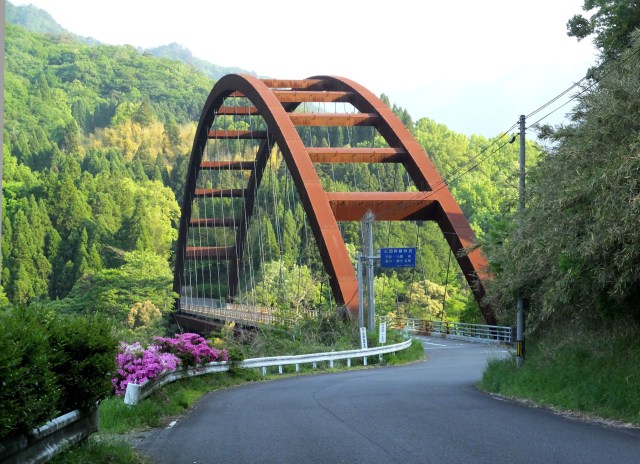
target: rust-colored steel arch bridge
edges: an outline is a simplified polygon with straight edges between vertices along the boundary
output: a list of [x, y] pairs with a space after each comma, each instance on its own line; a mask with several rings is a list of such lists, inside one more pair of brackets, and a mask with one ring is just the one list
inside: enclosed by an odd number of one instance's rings
[[[256, 189], [260, 186], [268, 159], [276, 144], [281, 153], [303, 206], [336, 302], [346, 308], [353, 319], [358, 313], [358, 280], [338, 225], [342, 221], [360, 221], [368, 211], [373, 212], [377, 221], [435, 221], [442, 231], [489, 325], [497, 323], [492, 309], [483, 302], [486, 260], [475, 245], [475, 235], [444, 181], [423, 149], [389, 107], [364, 87], [348, 79], [328, 76], [317, 76], [302, 80], [261, 79], [247, 75], [232, 74], [222, 78], [215, 84], [204, 106], [194, 139], [184, 193], [175, 265], [174, 292], [182, 294], [184, 263], [190, 260], [227, 260], [229, 264], [227, 301], [233, 302], [238, 289], [242, 259], [255, 206]], [[327, 192], [323, 187], [315, 167], [319, 163], [398, 163], [402, 165], [415, 186], [415, 191], [381, 192]], [[387, 144], [383, 148], [336, 148], [305, 145], [297, 130], [298, 126], [372, 126]], [[238, 139], [261, 139], [253, 160], [207, 161], [202, 157], [210, 140]], [[242, 198], [242, 212], [232, 221], [222, 217], [200, 217], [193, 205], [197, 198]], [[201, 246], [188, 243], [189, 230], [194, 227], [234, 227], [235, 241], [231, 246]], [[248, 182], [243, 188], [230, 188], [224, 185], [203, 187], [199, 180], [201, 173], [214, 170], [244, 171]], [[267, 130], [220, 130], [212, 128], [215, 118], [238, 114], [260, 116]], [[299, 112], [300, 105], [307, 102], [317, 104], [343, 102], [350, 104], [356, 111], [352, 113], [323, 112]], [[230, 105], [225, 100], [240, 96], [247, 106]]]

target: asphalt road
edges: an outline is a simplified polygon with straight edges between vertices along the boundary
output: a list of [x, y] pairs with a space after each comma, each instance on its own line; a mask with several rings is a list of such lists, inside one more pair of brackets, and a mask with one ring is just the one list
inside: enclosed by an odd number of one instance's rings
[[451, 340], [422, 338], [429, 357], [427, 361], [411, 365], [288, 378], [213, 392], [202, 399], [192, 411], [170, 428], [153, 431], [137, 448], [157, 463], [187, 464], [224, 463], [597, 463], [640, 463], [640, 430], [616, 428], [563, 417], [544, 409], [532, 408], [494, 398], [476, 390], [473, 385], [479, 378], [488, 358], [505, 355], [500, 348]]

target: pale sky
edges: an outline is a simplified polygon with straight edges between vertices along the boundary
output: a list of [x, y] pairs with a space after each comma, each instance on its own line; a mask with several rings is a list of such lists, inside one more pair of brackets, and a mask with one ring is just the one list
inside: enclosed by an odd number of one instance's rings
[[[315, 75], [337, 75], [352, 79], [379, 95], [384, 92], [393, 103], [408, 109], [414, 120], [428, 117], [466, 135], [477, 134], [489, 137], [498, 135], [517, 121], [519, 115], [529, 113], [580, 79], [595, 61], [595, 52], [590, 40], [580, 42], [566, 35], [566, 23], [571, 16], [582, 12], [583, 0], [326, 0], [319, 2], [299, 0], [184, 0], [171, 2], [159, 0], [8, 0], [17, 5], [32, 4], [49, 12], [61, 26], [73, 33], [94, 38], [107, 44], [127, 44], [147, 48], [176, 42], [188, 48], [195, 56], [222, 66], [237, 66], [264, 76], [286, 79], [304, 78]], [[569, 110], [568, 106], [557, 112], [561, 116]], [[560, 122], [557, 114], [550, 122]]]

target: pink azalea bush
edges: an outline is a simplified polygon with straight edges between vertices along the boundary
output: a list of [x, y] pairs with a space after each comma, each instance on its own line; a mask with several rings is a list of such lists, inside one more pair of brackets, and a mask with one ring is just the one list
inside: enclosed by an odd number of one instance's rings
[[127, 383], [135, 383], [140, 384], [155, 378], [163, 372], [176, 370], [180, 366], [186, 367], [216, 361], [224, 361], [228, 360], [226, 350], [217, 350], [209, 346], [206, 340], [197, 334], [185, 333], [172, 338], [154, 337], [155, 343], [144, 349], [139, 342], [128, 344], [121, 342], [117, 362], [116, 376], [111, 380], [117, 395], [124, 395]]
[[121, 341], [119, 353], [117, 356], [117, 365], [116, 374], [112, 381], [116, 394], [120, 395], [124, 395], [127, 383], [137, 383], [139, 384], [156, 377], [163, 372], [174, 370], [180, 365], [180, 360], [174, 355], [170, 353], [161, 353], [156, 345], [152, 345], [146, 349], [143, 349], [139, 342], [129, 345]]
[[226, 350], [218, 350], [210, 346], [204, 338], [197, 334], [193, 333], [182, 333], [173, 338], [153, 337], [162, 352], [174, 354], [179, 358], [183, 366], [194, 366], [205, 363], [217, 361], [227, 361], [227, 354]]

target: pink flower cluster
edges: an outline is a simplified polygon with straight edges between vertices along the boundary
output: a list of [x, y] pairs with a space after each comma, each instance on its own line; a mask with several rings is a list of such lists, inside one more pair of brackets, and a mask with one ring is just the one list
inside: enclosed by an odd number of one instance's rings
[[112, 381], [116, 395], [124, 395], [127, 383], [143, 383], [156, 377], [166, 371], [172, 371], [181, 366], [187, 367], [214, 361], [227, 360], [227, 350], [217, 350], [209, 346], [206, 340], [197, 334], [185, 333], [172, 338], [155, 337], [156, 344], [152, 344], [145, 350], [138, 341], [132, 344], [120, 343], [120, 349], [117, 358], [117, 367], [116, 374]]
[[227, 354], [226, 350], [217, 350], [208, 345], [207, 341], [199, 335], [194, 333], [184, 333], [172, 338], [153, 337], [162, 352], [173, 354], [179, 358], [183, 366], [194, 366], [205, 363], [217, 361], [227, 361]]
[[129, 345], [121, 341], [120, 346], [120, 351], [117, 357], [117, 365], [116, 376], [111, 380], [117, 395], [124, 395], [127, 383], [142, 383], [148, 380], [157, 377], [161, 372], [175, 370], [181, 361], [173, 354], [160, 352], [155, 344], [144, 350], [139, 342]]

